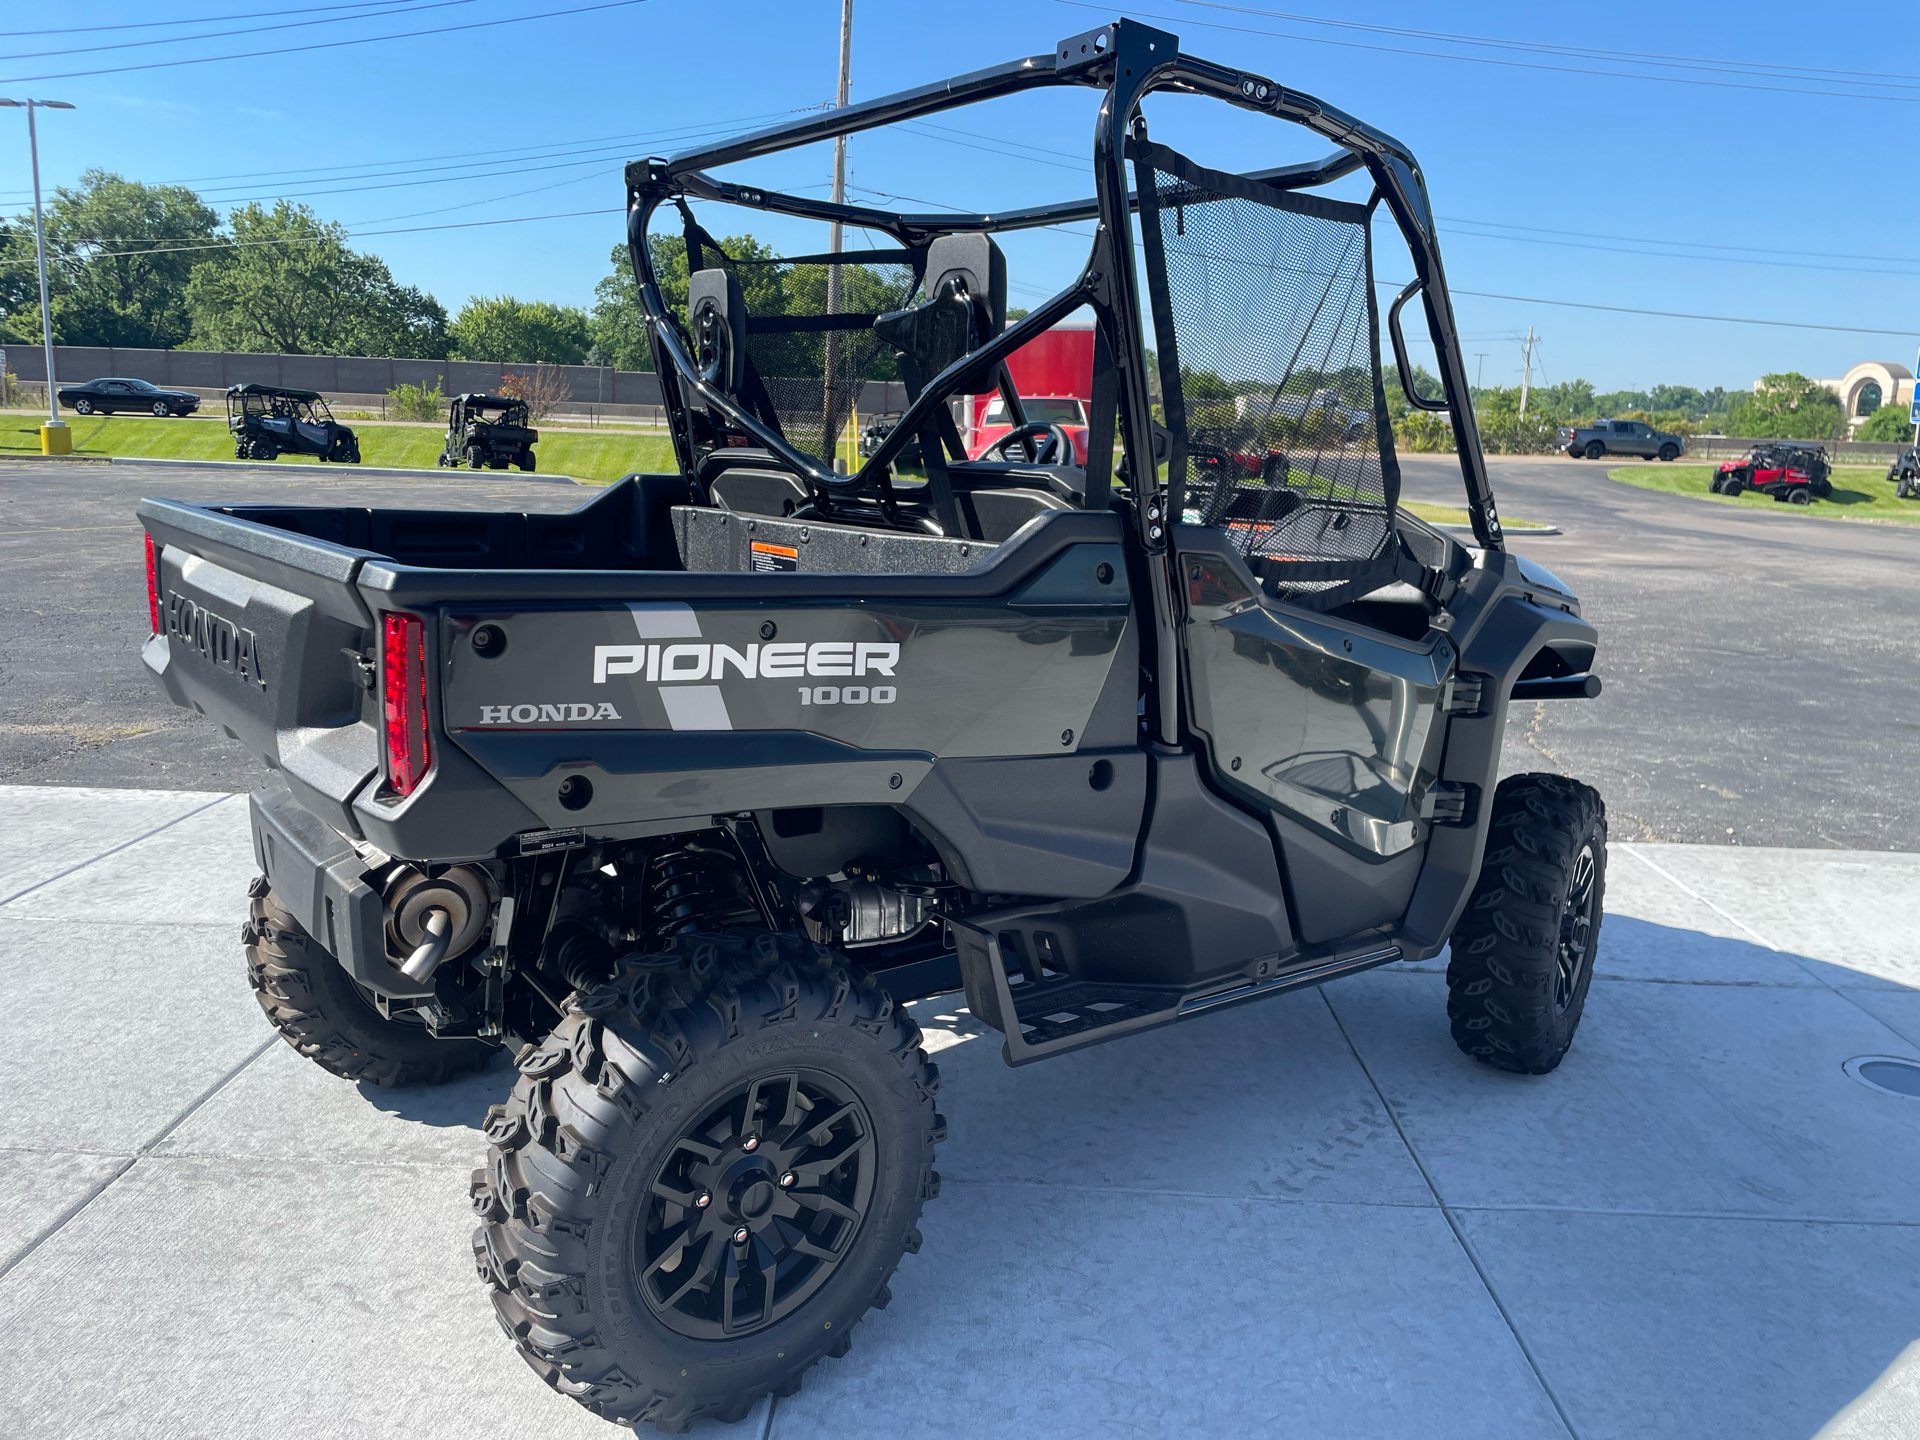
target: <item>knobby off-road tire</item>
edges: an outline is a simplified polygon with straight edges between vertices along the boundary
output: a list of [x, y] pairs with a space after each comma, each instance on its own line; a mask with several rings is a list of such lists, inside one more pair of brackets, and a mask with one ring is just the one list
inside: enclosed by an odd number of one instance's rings
[[1486, 850], [1477, 886], [1452, 936], [1448, 973], [1448, 1011], [1454, 1040], [1465, 1053], [1499, 1068], [1526, 1074], [1546, 1074], [1556, 1068], [1568, 1050], [1580, 1020], [1591, 979], [1603, 911], [1607, 830], [1604, 804], [1595, 789], [1568, 778], [1546, 774], [1522, 774], [1503, 780], [1494, 795]]
[[931, 1164], [946, 1123], [933, 1109], [939, 1074], [921, 1047], [919, 1029], [876, 984], [829, 951], [793, 936], [738, 934], [678, 937], [663, 954], [625, 959], [610, 983], [572, 995], [566, 1016], [545, 1041], [522, 1052], [511, 1098], [488, 1113], [489, 1165], [473, 1176], [476, 1263], [503, 1327], [540, 1378], [606, 1420], [678, 1433], [698, 1417], [741, 1420], [765, 1394], [791, 1395], [817, 1359], [846, 1354], [855, 1322], [891, 1299], [887, 1283], [903, 1254], [919, 1251], [918, 1217], [941, 1183]]
[[242, 927], [250, 983], [267, 1018], [291, 1046], [325, 1070], [346, 1079], [394, 1087], [445, 1083], [485, 1067], [499, 1051], [480, 1041], [434, 1039], [421, 1024], [384, 1018], [333, 956], [312, 938], [261, 879], [254, 881], [251, 919]]

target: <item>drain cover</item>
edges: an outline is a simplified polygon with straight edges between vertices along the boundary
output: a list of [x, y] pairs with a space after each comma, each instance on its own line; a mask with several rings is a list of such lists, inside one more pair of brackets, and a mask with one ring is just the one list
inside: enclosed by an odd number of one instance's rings
[[1862, 1056], [1847, 1061], [1843, 1068], [1847, 1074], [1861, 1083], [1880, 1092], [1910, 1099], [1920, 1099], [1920, 1062], [1905, 1058], [1886, 1056]]

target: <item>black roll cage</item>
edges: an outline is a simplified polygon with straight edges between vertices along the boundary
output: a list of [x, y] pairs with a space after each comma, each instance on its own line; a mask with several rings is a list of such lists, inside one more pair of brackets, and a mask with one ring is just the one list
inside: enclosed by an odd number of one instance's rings
[[[1133, 519], [1154, 580], [1157, 649], [1173, 655], [1178, 604], [1165, 559], [1172, 522], [1155, 460], [1145, 343], [1131, 222], [1139, 198], [1128, 189], [1123, 157], [1129, 133], [1145, 137], [1142, 98], [1160, 91], [1206, 96], [1304, 126], [1342, 147], [1322, 160], [1254, 172], [1248, 177], [1280, 189], [1314, 188], [1366, 167], [1408, 245], [1416, 276], [1389, 311], [1389, 330], [1404, 391], [1421, 409], [1442, 409], [1442, 403], [1416, 394], [1397, 316], [1416, 292], [1422, 298], [1461, 466], [1473, 532], [1480, 546], [1501, 550], [1503, 539], [1469, 397], [1466, 373], [1422, 172], [1407, 146], [1330, 105], [1250, 71], [1180, 54], [1178, 36], [1118, 18], [1036, 55], [739, 136], [718, 145], [630, 163], [626, 169], [629, 247], [679, 464], [690, 476], [698, 468], [688, 410], [691, 396], [754, 440], [819, 494], [850, 496], [883, 475], [953, 394], [993, 389], [1006, 357], [1084, 304], [1093, 310], [1133, 492]], [[703, 381], [655, 280], [647, 240], [652, 215], [661, 202], [707, 200], [880, 231], [921, 252], [942, 234], [1017, 230], [1091, 219], [1098, 222], [1088, 261], [1074, 283], [929, 380], [884, 440], [855, 472], [844, 476], [793, 446], [727, 393]], [[901, 213], [812, 199], [715, 179], [709, 169], [1025, 91], [1060, 86], [1106, 90], [1093, 135], [1094, 198], [987, 214]], [[1107, 509], [1113, 469], [1101, 407], [1103, 365], [1098, 359], [1085, 491], [1087, 509]], [[1177, 686], [1160, 686], [1159, 732], [1169, 744], [1178, 736]]]

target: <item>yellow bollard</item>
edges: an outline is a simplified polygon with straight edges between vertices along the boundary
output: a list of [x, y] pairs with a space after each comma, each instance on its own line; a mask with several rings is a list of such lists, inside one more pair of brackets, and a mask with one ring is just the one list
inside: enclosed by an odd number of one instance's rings
[[57, 426], [45, 425], [39, 429], [41, 453], [48, 456], [57, 456], [70, 455], [72, 451], [72, 433], [70, 428], [64, 425]]

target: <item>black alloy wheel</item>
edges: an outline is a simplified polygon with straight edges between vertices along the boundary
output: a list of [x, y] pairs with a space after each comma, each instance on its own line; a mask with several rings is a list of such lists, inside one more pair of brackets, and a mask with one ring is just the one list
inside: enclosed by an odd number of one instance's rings
[[662, 1323], [691, 1338], [717, 1340], [753, 1334], [794, 1312], [829, 1279], [849, 1251], [873, 1200], [876, 1163], [874, 1129], [864, 1106], [848, 1087], [822, 1071], [804, 1070], [765, 1077], [738, 1087], [683, 1131], [651, 1181], [648, 1206], [637, 1218], [633, 1249], [641, 1297]]
[[1603, 443], [1596, 440], [1588, 443], [1585, 453], [1588, 459], [1597, 460], [1603, 457], [1606, 452]]
[[1580, 991], [1580, 980], [1592, 949], [1592, 938], [1597, 908], [1598, 891], [1595, 883], [1598, 869], [1592, 844], [1588, 842], [1576, 857], [1560, 924], [1553, 1002], [1556, 1016], [1564, 1015]]

